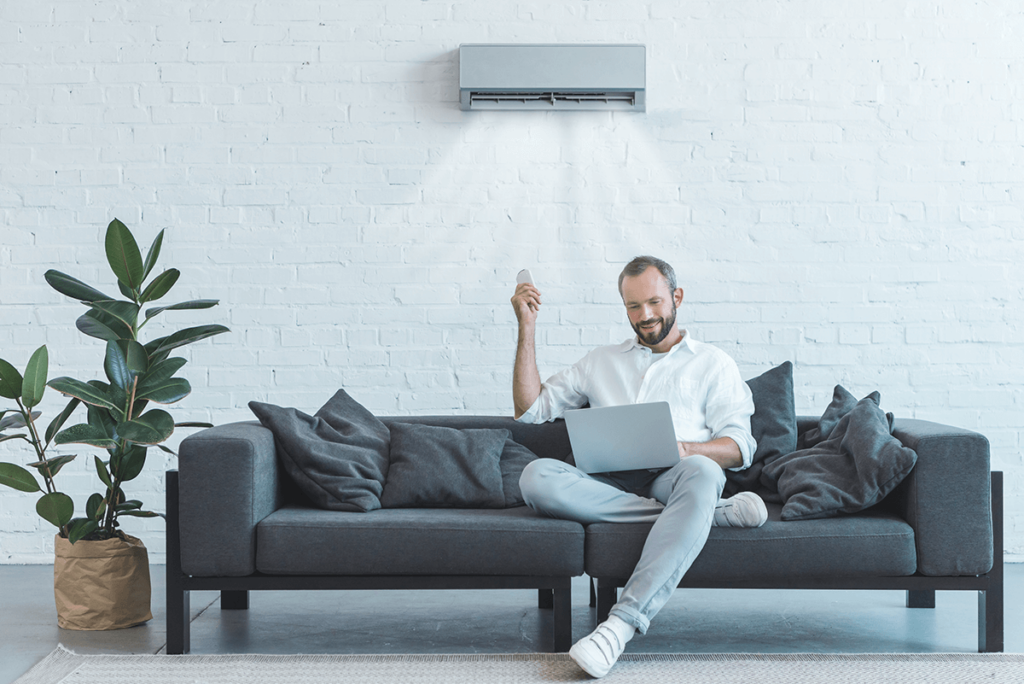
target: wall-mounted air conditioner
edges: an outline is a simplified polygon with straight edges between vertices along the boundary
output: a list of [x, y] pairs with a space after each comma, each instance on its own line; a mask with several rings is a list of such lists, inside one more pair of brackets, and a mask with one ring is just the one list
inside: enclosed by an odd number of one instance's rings
[[645, 45], [565, 44], [465, 44], [460, 46], [460, 102], [462, 110], [610, 110], [645, 111]]

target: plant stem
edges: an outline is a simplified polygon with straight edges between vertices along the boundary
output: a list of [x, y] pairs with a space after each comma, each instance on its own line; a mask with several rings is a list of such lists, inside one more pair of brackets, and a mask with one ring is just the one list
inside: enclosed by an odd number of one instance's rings
[[52, 493], [56, 491], [52, 481], [52, 476], [46, 463], [45, 452], [45, 447], [42, 446], [32, 418], [31, 411], [24, 406], [20, 398], [16, 398], [16, 401], [29, 429], [31, 436], [31, 442], [36, 452], [40, 462], [44, 464], [40, 472], [44, 477], [48, 493]]
[[133, 380], [131, 393], [129, 401], [126, 412], [128, 422], [132, 420], [132, 414], [135, 398], [138, 381], [138, 376], [134, 376]]

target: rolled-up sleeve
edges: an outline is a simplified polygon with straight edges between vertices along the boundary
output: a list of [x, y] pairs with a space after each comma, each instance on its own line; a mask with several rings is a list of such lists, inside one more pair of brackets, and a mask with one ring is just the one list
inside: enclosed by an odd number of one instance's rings
[[584, 368], [588, 358], [584, 357], [574, 365], [553, 375], [542, 383], [540, 394], [531, 407], [517, 419], [521, 423], [539, 423], [552, 421], [562, 416], [564, 411], [581, 407], [587, 403], [588, 399], [584, 389], [587, 376]]
[[742, 379], [736, 366], [730, 359], [728, 364], [712, 377], [708, 389], [706, 409], [706, 419], [708, 427], [713, 433], [713, 439], [729, 437], [739, 446], [744, 465], [729, 470], [739, 471], [749, 467], [757, 447], [751, 432], [750, 419], [754, 412], [754, 406], [750, 389]]

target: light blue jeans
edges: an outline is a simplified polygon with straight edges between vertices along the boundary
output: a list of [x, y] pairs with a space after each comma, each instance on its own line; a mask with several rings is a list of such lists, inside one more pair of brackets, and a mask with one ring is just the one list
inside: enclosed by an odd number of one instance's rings
[[551, 517], [573, 520], [585, 525], [598, 522], [629, 523], [654, 523], [645, 543], [641, 557], [611, 613], [645, 633], [651, 620], [664, 605], [705, 544], [711, 529], [715, 507], [722, 493], [726, 481], [723, 469], [708, 457], [696, 455], [683, 459], [672, 468], [655, 471], [644, 470], [589, 474], [556, 459], [539, 459], [530, 463], [521, 474], [520, 485], [525, 502], [534, 510]]

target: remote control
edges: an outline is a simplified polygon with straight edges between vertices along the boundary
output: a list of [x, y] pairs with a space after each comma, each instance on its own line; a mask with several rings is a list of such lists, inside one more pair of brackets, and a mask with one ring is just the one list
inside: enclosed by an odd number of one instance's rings
[[522, 269], [518, 274], [516, 280], [517, 284], [524, 284], [522, 283], [534, 284], [533, 280], [532, 275], [528, 269]]

